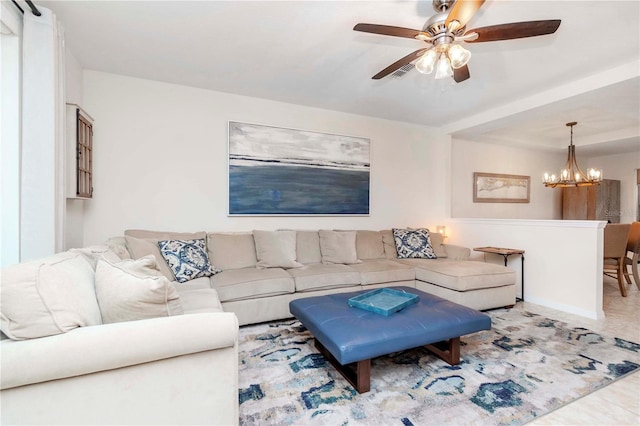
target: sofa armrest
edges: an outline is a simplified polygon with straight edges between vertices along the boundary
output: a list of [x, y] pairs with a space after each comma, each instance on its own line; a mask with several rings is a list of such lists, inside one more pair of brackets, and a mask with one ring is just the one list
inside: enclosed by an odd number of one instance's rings
[[454, 260], [469, 260], [471, 252], [469, 248], [461, 246], [449, 244], [443, 244], [447, 253], [447, 259]]
[[69, 332], [53, 336], [20, 341], [4, 340], [0, 342], [1, 367], [0, 390], [35, 383], [88, 374], [201, 352], [236, 346], [238, 337], [238, 323], [236, 314], [219, 312], [184, 315], [77, 328]]

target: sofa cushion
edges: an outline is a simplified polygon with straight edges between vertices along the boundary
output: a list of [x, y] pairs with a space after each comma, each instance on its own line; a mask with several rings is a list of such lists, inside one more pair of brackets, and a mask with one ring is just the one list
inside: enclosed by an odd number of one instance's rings
[[321, 263], [322, 257], [320, 247], [320, 241], [319, 232], [316, 230], [313, 231], [305, 230], [303, 231], [296, 231], [296, 243], [297, 261], [303, 264]]
[[296, 261], [296, 231], [268, 231], [254, 230], [253, 235], [256, 247], [257, 263], [257, 268], [270, 268], [277, 267], [286, 269], [300, 267], [303, 265]]
[[430, 239], [429, 232], [427, 229], [416, 229], [416, 230], [392, 228], [397, 251], [399, 259], [414, 258], [419, 258], [434, 259], [436, 256], [433, 250]]
[[210, 261], [220, 269], [224, 271], [228, 270], [252, 267], [256, 267], [257, 263], [257, 259], [255, 243], [252, 233], [207, 233], [207, 244]]
[[167, 264], [161, 254], [158, 245], [158, 241], [163, 240], [186, 240], [201, 239], [206, 237], [206, 232], [185, 233], [139, 230], [125, 230], [125, 239], [127, 249], [133, 259], [137, 259], [151, 254], [155, 256], [161, 271], [163, 275], [171, 281], [175, 281], [175, 277]]
[[295, 291], [299, 292], [352, 286], [360, 284], [360, 273], [350, 266], [339, 264], [311, 264], [296, 269], [292, 269], [288, 271], [295, 280]]
[[121, 260], [128, 259], [132, 259], [131, 254], [128, 250], [126, 244], [126, 240], [123, 235], [116, 237], [112, 237], [108, 239], [106, 243], [110, 250], [114, 252]]
[[438, 233], [430, 232], [430, 238], [432, 247], [435, 254], [437, 258], [447, 258], [447, 253], [445, 245], [443, 243], [444, 239], [442, 234]]
[[356, 245], [356, 231], [343, 231], [319, 230], [320, 242], [320, 246], [322, 258], [322, 263], [339, 264], [353, 264], [362, 262], [357, 258]]
[[357, 258], [361, 260], [376, 259], [385, 259], [385, 253], [383, 241], [381, 233], [377, 231], [363, 230], [358, 230], [356, 233], [356, 248]]
[[493, 264], [474, 261], [460, 261], [444, 259], [402, 259], [397, 261], [415, 267], [416, 280], [422, 281], [434, 284], [457, 291], [465, 291], [511, 285], [515, 283], [515, 271], [503, 266]]
[[158, 262], [158, 266], [163, 276], [172, 281], [176, 279], [169, 267], [164, 260], [157, 245], [157, 241], [153, 240], [143, 239], [125, 235], [125, 239], [128, 251], [130, 252], [133, 259], [139, 259], [149, 255], [154, 256]]
[[413, 267], [388, 259], [373, 259], [364, 261], [360, 264], [350, 265], [350, 267], [358, 271], [361, 276], [361, 285], [367, 285], [385, 283], [390, 283], [402, 281], [413, 281], [415, 278], [415, 271]]
[[186, 240], [162, 240], [157, 242], [162, 256], [178, 282], [183, 283], [196, 278], [211, 276], [221, 271], [210, 264], [209, 258], [207, 253], [205, 239]]
[[386, 259], [398, 259], [396, 246], [395, 241], [392, 230], [383, 230], [379, 232], [382, 236], [385, 255]]
[[125, 260], [115, 263], [111, 263], [104, 260], [98, 260], [95, 276], [95, 285], [98, 302], [104, 323], [112, 323], [178, 315], [183, 313], [179, 295], [173, 284], [164, 276], [160, 274], [157, 268], [157, 263], [154, 256], [150, 255], [136, 260]]
[[218, 293], [221, 302], [237, 300], [250, 299], [292, 293], [296, 290], [293, 279], [287, 272], [280, 268], [258, 269], [254, 267], [248, 268], [226, 270], [210, 278], [213, 287]]
[[201, 277], [182, 283], [178, 283], [177, 281], [173, 283], [176, 289], [177, 289], [180, 295], [182, 291], [187, 291], [191, 290], [212, 288], [211, 281], [209, 277]]
[[81, 253], [64, 252], [42, 259], [22, 263], [2, 269], [0, 284], [0, 329], [9, 337], [17, 340], [35, 338], [64, 333], [81, 326], [100, 325], [102, 322], [94, 288], [94, 270]]
[[[183, 289], [179, 286], [175, 286], [180, 296], [180, 300], [185, 314], [207, 313], [214, 312], [224, 312], [216, 290], [210, 287], [209, 288], [189, 289]], [[206, 280], [209, 281], [208, 277]]]

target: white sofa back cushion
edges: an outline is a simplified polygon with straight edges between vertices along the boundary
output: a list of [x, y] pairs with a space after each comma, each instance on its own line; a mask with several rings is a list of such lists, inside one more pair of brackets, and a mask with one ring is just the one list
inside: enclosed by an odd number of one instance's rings
[[283, 268], [287, 269], [300, 267], [304, 265], [296, 261], [296, 231], [270, 231], [254, 230], [253, 235], [256, 247], [256, 252], [258, 261], [256, 266], [261, 269], [266, 268]]
[[442, 234], [438, 233], [430, 232], [430, 237], [433, 249], [435, 253], [438, 258], [447, 258], [447, 254], [446, 249], [444, 245], [444, 239]]
[[377, 259], [385, 259], [385, 252], [382, 233], [377, 231], [365, 230], [358, 230], [356, 233], [356, 250], [358, 259], [364, 260]]
[[218, 268], [222, 270], [238, 269], [257, 266], [257, 258], [254, 238], [252, 233], [207, 233], [207, 246], [210, 262]]
[[111, 263], [102, 259], [98, 260], [95, 276], [95, 284], [97, 297], [104, 324], [162, 317], [184, 314], [178, 293], [173, 284], [159, 272], [155, 258], [150, 255], [137, 260], [125, 260], [115, 263]]
[[[319, 230], [295, 230], [296, 234], [296, 252], [297, 256], [296, 258], [297, 262], [305, 265], [309, 264], [322, 263], [322, 258], [320, 249]], [[291, 231], [290, 229], [286, 229], [287, 231]]]
[[320, 241], [320, 245], [322, 257], [322, 263], [345, 264], [352, 264], [361, 263], [357, 256], [356, 247], [356, 231], [343, 231], [319, 230]]
[[175, 281], [175, 276], [165, 261], [160, 252], [158, 245], [158, 241], [163, 240], [188, 240], [203, 239], [207, 237], [205, 232], [186, 233], [138, 230], [125, 230], [124, 234], [127, 248], [133, 259], [138, 259], [151, 254], [155, 257], [161, 272], [166, 277], [171, 281]]
[[5, 334], [12, 339], [18, 340], [43, 337], [67, 332], [77, 327], [98, 325], [102, 322], [94, 288], [94, 270], [82, 254], [78, 253], [64, 252], [42, 259], [18, 264], [2, 270], [0, 289], [0, 327]]

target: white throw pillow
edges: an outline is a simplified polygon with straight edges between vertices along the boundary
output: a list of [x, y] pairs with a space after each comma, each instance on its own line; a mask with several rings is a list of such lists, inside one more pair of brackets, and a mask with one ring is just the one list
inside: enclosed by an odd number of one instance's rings
[[319, 232], [321, 253], [322, 257], [322, 263], [343, 264], [353, 264], [363, 262], [357, 258], [356, 243], [356, 231], [342, 231], [320, 230]]
[[256, 248], [256, 252], [258, 261], [256, 266], [261, 269], [278, 267], [283, 268], [296, 268], [304, 265], [296, 261], [296, 231], [266, 231], [254, 230], [253, 232]]
[[125, 260], [115, 263], [111, 263], [102, 259], [98, 260], [95, 277], [95, 283], [98, 302], [104, 323], [110, 323], [179, 315], [184, 314], [178, 293], [173, 284], [164, 276], [160, 272], [154, 256], [150, 255], [136, 260]]
[[76, 327], [98, 325], [102, 322], [94, 288], [94, 270], [84, 256], [79, 253], [63, 252], [44, 259], [22, 263], [2, 270], [0, 284], [0, 327], [5, 334], [12, 339], [18, 340], [36, 338], [59, 334], [70, 331]]

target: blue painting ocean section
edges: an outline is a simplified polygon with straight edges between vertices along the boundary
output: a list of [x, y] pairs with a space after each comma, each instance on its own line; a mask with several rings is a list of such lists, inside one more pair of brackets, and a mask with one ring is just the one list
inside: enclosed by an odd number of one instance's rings
[[295, 215], [299, 214], [332, 215], [369, 215], [369, 199], [370, 177], [369, 170], [362, 170], [267, 164], [258, 166], [229, 165], [229, 214], [246, 215], [256, 215], [282, 214]]

